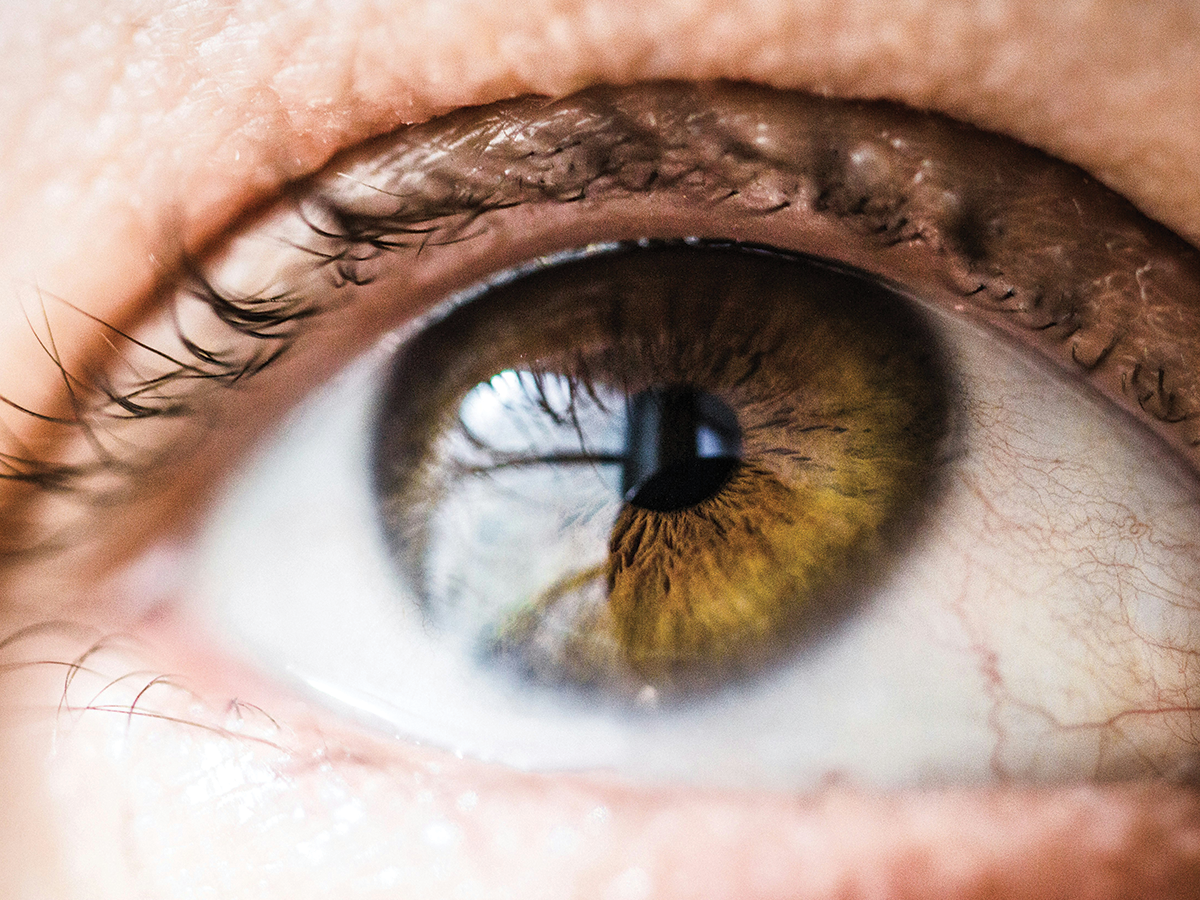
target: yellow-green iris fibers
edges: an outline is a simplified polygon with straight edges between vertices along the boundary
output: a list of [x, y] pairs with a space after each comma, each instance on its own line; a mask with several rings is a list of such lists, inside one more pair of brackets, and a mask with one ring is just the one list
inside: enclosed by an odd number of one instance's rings
[[671, 244], [620, 249], [549, 266], [492, 289], [427, 330], [401, 352], [378, 449], [383, 516], [405, 568], [419, 570], [427, 552], [418, 520], [436, 504], [453, 464], [437, 458], [435, 436], [455, 426], [458, 406], [470, 389], [505, 370], [564, 375], [581, 394], [601, 384], [630, 398], [645, 390], [683, 385], [716, 397], [735, 413], [741, 430], [741, 461], [717, 492], [691, 507], [660, 512], [622, 503], [614, 516], [605, 561], [564, 572], [502, 617], [487, 637], [491, 652], [539, 681], [587, 686], [614, 693], [685, 692], [753, 671], [837, 620], [885, 565], [901, 525], [920, 509], [947, 431], [947, 378], [929, 333], [907, 302], [869, 280], [803, 259], [742, 248]]

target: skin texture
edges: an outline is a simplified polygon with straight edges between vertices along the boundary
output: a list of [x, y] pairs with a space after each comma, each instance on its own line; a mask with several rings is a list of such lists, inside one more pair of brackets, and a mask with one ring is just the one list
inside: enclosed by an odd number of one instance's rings
[[[97, 3], [11, 4], [1, 15], [0, 217], [6, 237], [0, 256], [0, 394], [30, 409], [53, 405], [62, 383], [26, 318], [41, 296], [61, 297], [116, 325], [136, 320], [182, 253], [196, 254], [291, 179], [315, 172], [340, 148], [445, 110], [533, 91], [559, 95], [596, 81], [729, 77], [846, 96], [896, 98], [1014, 136], [1082, 166], [1193, 243], [1200, 239], [1200, 92], [1200, 22], [1191, 4], [1042, 3], [536, 3]], [[24, 667], [5, 682], [0, 841], [5, 897], [254, 896], [475, 896], [750, 897], [1197, 896], [1200, 832], [1193, 795], [1159, 786], [869, 796], [849, 789], [811, 798], [729, 795], [510, 773], [365, 735], [275, 690], [218, 652], [175, 641], [173, 624], [150, 656], [138, 648], [91, 656], [98, 674], [74, 680], [67, 710], [105, 704], [128, 711], [147, 678], [105, 691], [116, 672], [183, 672], [191, 694], [163, 684], [152, 687], [156, 713], [193, 724], [181, 730], [160, 717], [133, 732], [129, 716], [58, 715], [62, 670]], [[87, 618], [96, 632], [46, 635], [27, 643], [24, 658], [74, 660], [98, 633], [156, 627], [135, 614], [139, 582], [106, 582], [67, 594], [53, 588], [53, 564], [47, 563], [1, 596], [4, 633], [50, 618]], [[56, 349], [67, 363], [82, 354], [96, 335], [76, 317], [55, 321]], [[5, 409], [2, 420], [11, 437], [33, 439], [33, 418]]]

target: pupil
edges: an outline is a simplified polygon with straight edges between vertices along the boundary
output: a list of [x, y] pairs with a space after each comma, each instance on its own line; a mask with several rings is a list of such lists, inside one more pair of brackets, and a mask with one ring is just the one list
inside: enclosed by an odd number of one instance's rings
[[623, 464], [622, 493], [628, 504], [651, 511], [666, 512], [690, 507], [716, 495], [740, 461], [741, 433], [735, 414], [715, 396], [691, 387], [678, 386], [645, 390], [632, 398], [627, 405], [627, 436]]

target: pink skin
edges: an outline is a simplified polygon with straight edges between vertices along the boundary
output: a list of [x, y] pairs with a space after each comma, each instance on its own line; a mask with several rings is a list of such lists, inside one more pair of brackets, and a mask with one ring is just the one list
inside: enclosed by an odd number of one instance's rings
[[[2, 13], [5, 128], [0, 136], [0, 269], [7, 275], [0, 303], [0, 395], [40, 410], [58, 403], [60, 384], [25, 319], [40, 295], [62, 297], [113, 323], [135, 322], [181, 249], [197, 253], [290, 179], [315, 171], [343, 146], [449, 109], [531, 91], [558, 95], [595, 81], [724, 76], [845, 95], [900, 98], [1018, 137], [1085, 167], [1193, 242], [1200, 238], [1200, 93], [1200, 23], [1189, 5], [1084, 5], [838, 2], [734, 4], [510, 3], [250, 3], [116, 11], [112, 3], [14, 4]], [[131, 631], [144, 641], [91, 658], [99, 674], [76, 677], [62, 710], [62, 667], [22, 667], [5, 683], [0, 858], [9, 897], [319, 896], [740, 897], [1200, 897], [1200, 800], [1162, 785], [870, 795], [834, 785], [813, 797], [758, 796], [623, 785], [605, 777], [517, 774], [369, 735], [276, 689], [159, 607], [152, 617], [136, 583], [74, 580], [64, 589], [48, 561], [3, 593], [4, 631], [53, 618], [84, 620], [99, 633]], [[72, 660], [91, 642], [55, 633], [22, 642], [21, 659]], [[54, 322], [58, 350], [68, 362], [87, 353], [97, 334], [70, 318]], [[183, 673], [141, 695], [152, 674], [107, 687], [114, 677], [136, 671]], [[37, 439], [34, 419], [4, 411], [11, 437]], [[73, 711], [86, 705], [127, 711], [135, 701], [153, 717]]]

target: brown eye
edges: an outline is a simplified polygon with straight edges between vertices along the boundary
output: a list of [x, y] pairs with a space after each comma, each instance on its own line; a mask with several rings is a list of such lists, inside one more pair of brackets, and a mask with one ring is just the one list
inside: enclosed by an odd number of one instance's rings
[[[853, 273], [804, 258], [725, 245], [609, 246], [530, 265], [470, 291], [400, 341], [387, 340], [304, 407], [218, 511], [198, 549], [194, 592], [211, 617], [250, 645], [260, 659], [387, 728], [473, 755], [522, 766], [611, 768], [639, 777], [778, 787], [812, 784], [835, 769], [876, 784], [1113, 776], [1185, 764], [1189, 749], [1174, 737], [1189, 713], [1177, 707], [1126, 722], [1119, 710], [1143, 704], [1140, 691], [1185, 691], [1197, 612], [1187, 593], [1200, 565], [1191, 537], [1200, 527], [1195, 481], [1161, 455], [1146, 465], [1147, 437], [1115, 411], [981, 330], [921, 306]], [[724, 469], [674, 489], [678, 473], [707, 459]], [[1049, 716], [1083, 723], [1068, 730], [1045, 726]], [[656, 477], [658, 500], [639, 502]]]
[[593, 688], [604, 698], [683, 694], [719, 685], [785, 655], [846, 614], [929, 502], [932, 472], [947, 432], [947, 374], [939, 363], [936, 342], [906, 301], [868, 279], [802, 258], [740, 247], [657, 245], [613, 247], [574, 255], [500, 283], [454, 309], [402, 346], [382, 403], [375, 452], [379, 498], [389, 541], [414, 594], [432, 622], [476, 632], [482, 654], [541, 683]]
[[[226, 377], [241, 392], [256, 380], [294, 398], [382, 332], [399, 327], [307, 402], [213, 514], [195, 553], [195, 602], [268, 666], [396, 732], [479, 757], [530, 767], [598, 767], [644, 777], [797, 789], [836, 773], [877, 785], [1116, 778], [1189, 772], [1197, 701], [1192, 665], [1200, 623], [1200, 506], [1195, 476], [1196, 318], [1187, 302], [1200, 278], [1195, 253], [1075, 170], [992, 135], [883, 104], [846, 104], [743, 86], [646, 85], [460, 112], [363, 148], [274, 210], [215, 262], [204, 290], [183, 290], [181, 304], [208, 306], [204, 334], [237, 331], [233, 349], [206, 343], [188, 378], [201, 389]], [[290, 311], [282, 332], [257, 323], [280, 307]]]

